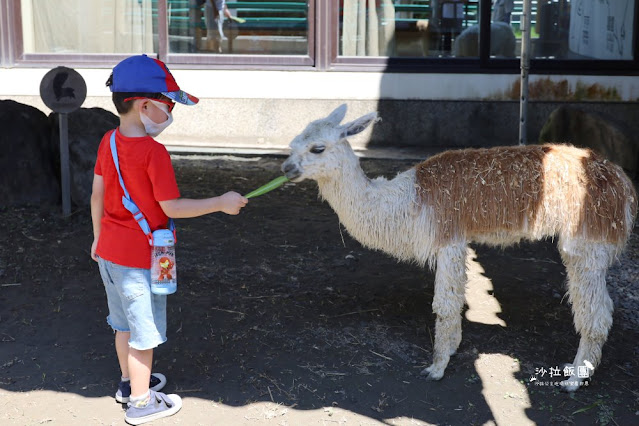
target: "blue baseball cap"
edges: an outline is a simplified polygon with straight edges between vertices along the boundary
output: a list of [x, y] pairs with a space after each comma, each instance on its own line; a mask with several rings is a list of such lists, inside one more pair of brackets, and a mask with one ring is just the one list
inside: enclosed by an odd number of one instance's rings
[[110, 87], [111, 92], [135, 92], [160, 93], [177, 102], [187, 105], [194, 105], [198, 103], [199, 99], [180, 89], [166, 65], [161, 61], [157, 59], [151, 58], [146, 55], [137, 55], [128, 58], [117, 64], [113, 69], [112, 85]]

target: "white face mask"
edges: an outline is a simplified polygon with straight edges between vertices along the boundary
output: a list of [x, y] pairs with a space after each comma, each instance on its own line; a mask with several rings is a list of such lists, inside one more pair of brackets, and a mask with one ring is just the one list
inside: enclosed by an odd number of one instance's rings
[[152, 100], [150, 100], [155, 106], [164, 112], [167, 116], [167, 120], [161, 123], [156, 123], [150, 118], [142, 112], [140, 114], [140, 118], [145, 128], [146, 133], [151, 137], [155, 137], [157, 136], [172, 123], [173, 119], [172, 114], [168, 110], [168, 105], [163, 103]]

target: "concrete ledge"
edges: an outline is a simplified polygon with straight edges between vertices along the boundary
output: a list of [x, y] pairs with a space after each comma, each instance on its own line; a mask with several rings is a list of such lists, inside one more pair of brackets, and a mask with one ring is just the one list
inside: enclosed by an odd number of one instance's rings
[[[169, 153], [173, 156], [209, 155], [212, 156], [225, 155], [248, 156], [266, 156], [287, 157], [289, 154], [289, 149], [275, 147], [267, 148], [255, 146], [250, 148], [249, 146], [241, 147], [228, 145], [210, 146], [193, 146], [165, 144]], [[423, 160], [445, 149], [411, 148], [354, 148], [355, 154], [361, 158], [389, 159], [400, 160]]]
[[[174, 151], [195, 152], [212, 152], [229, 150], [271, 152], [275, 155], [285, 153], [292, 139], [302, 131], [310, 121], [324, 117], [343, 102], [349, 105], [345, 123], [373, 111], [378, 111], [381, 120], [350, 140], [354, 149], [359, 151], [368, 150], [367, 156], [379, 155], [373, 150], [389, 148], [412, 151], [407, 156], [426, 154], [448, 148], [483, 147], [518, 144], [519, 140], [519, 102], [487, 100], [482, 101], [444, 100], [405, 100], [387, 99], [369, 100], [335, 99], [204, 99], [195, 107], [177, 107], [174, 111], [175, 122], [157, 139]], [[604, 113], [626, 123], [631, 134], [639, 135], [639, 102], [545, 102], [535, 101], [528, 104], [527, 136], [530, 143], [537, 141], [542, 128], [553, 110], [562, 105], [566, 105], [589, 112]], [[115, 113], [111, 100], [105, 97], [92, 97], [85, 100], [84, 108], [100, 107]], [[49, 114], [39, 97], [30, 96], [13, 99], [19, 102], [34, 106]], [[390, 154], [378, 154], [384, 157]]]

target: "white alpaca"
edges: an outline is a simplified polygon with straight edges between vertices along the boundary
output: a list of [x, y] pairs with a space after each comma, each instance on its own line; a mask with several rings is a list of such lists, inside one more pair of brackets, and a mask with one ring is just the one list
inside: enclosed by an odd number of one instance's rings
[[606, 288], [605, 279], [607, 269], [623, 248], [632, 229], [637, 209], [635, 187], [619, 167], [598, 157], [590, 151], [563, 145], [552, 145], [448, 151], [433, 157], [398, 175], [392, 180], [367, 178], [346, 138], [362, 131], [377, 119], [377, 113], [371, 113], [341, 126], [347, 107], [343, 104], [327, 117], [313, 122], [291, 142], [291, 153], [281, 169], [295, 183], [309, 178], [317, 181], [321, 195], [331, 205], [350, 234], [365, 246], [383, 251], [401, 260], [416, 262], [436, 269], [433, 308], [436, 318], [433, 364], [421, 372], [431, 380], [441, 380], [451, 355], [455, 353], [461, 340], [461, 319], [466, 281], [466, 249], [469, 242], [506, 246], [524, 240], [538, 240], [548, 236], [557, 237], [559, 250], [567, 270], [569, 299], [572, 304], [575, 328], [582, 337], [573, 364], [576, 373], [563, 384], [565, 390], [574, 391], [579, 387], [578, 366], [585, 366], [591, 375], [600, 361], [602, 348], [612, 324], [613, 305]]
[[[492, 22], [490, 28], [490, 56], [512, 58], [516, 56], [516, 38], [511, 26], [503, 22]], [[455, 38], [452, 51], [452, 55], [458, 57], [479, 57], [479, 25], [474, 25], [467, 28]]]

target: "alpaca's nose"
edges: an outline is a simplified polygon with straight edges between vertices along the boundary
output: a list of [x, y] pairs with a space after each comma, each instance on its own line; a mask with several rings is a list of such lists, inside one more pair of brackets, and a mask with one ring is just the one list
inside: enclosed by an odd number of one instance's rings
[[281, 167], [281, 171], [284, 173], [289, 180], [293, 180], [301, 175], [301, 172], [297, 165], [293, 163], [289, 158], [288, 160], [287, 160], [283, 163]]

